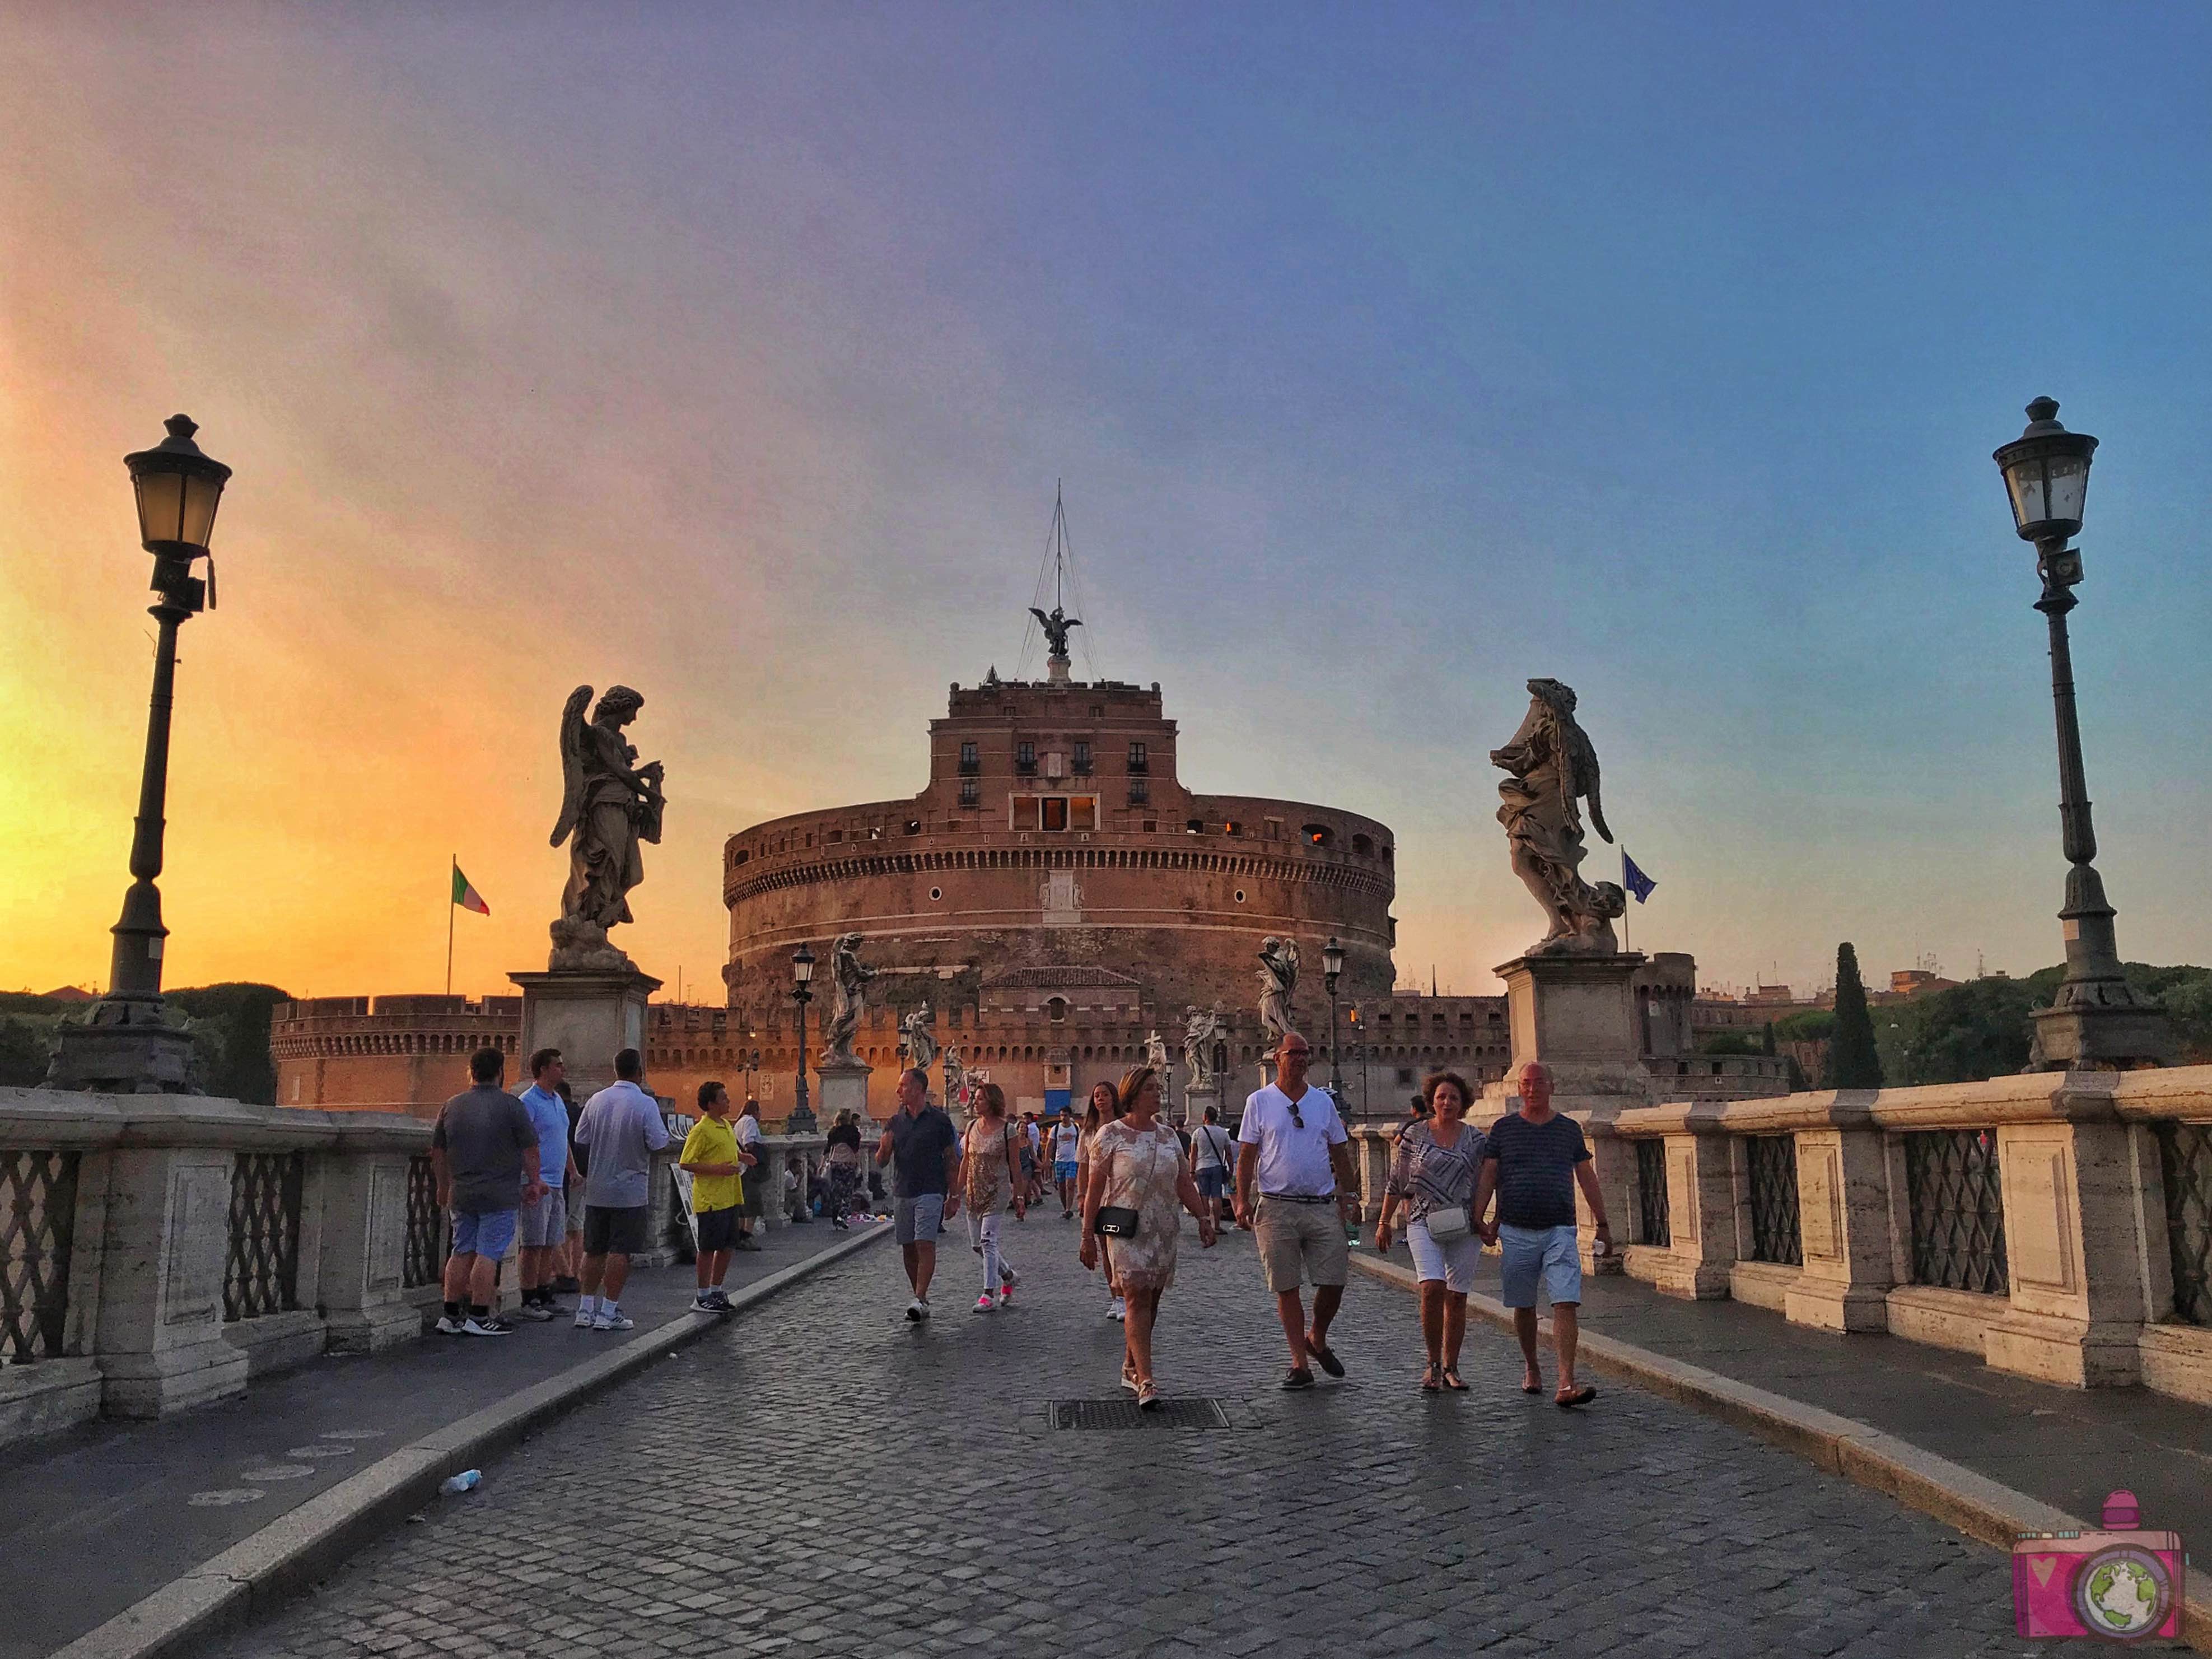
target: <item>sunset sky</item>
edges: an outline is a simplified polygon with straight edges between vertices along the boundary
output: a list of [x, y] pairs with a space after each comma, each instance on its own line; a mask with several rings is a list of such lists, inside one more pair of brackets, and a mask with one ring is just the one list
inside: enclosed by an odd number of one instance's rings
[[1400, 835], [1401, 977], [1474, 992], [1541, 928], [1505, 860], [1487, 751], [1514, 732], [1532, 674], [1570, 682], [1603, 763], [1607, 817], [1660, 885], [1631, 943], [1696, 952], [1707, 983], [1825, 979], [1842, 938], [1877, 975], [1930, 952], [1954, 975], [2057, 961], [2062, 876], [2044, 623], [1990, 457], [2039, 392], [2099, 437], [2074, 643], [2103, 870], [2131, 959], [2212, 961], [2211, 584], [2201, 507], [2212, 416], [2212, 11], [2180, 6], [1104, 5], [18, 6], [0, 61], [0, 988], [104, 981], [136, 800], [153, 628], [122, 457], [181, 409], [234, 472], [216, 534], [222, 607], [184, 630], [165, 878], [171, 984], [258, 978], [313, 995], [437, 990], [454, 854], [494, 913], [459, 918], [456, 989], [506, 993], [506, 970], [542, 967], [561, 881], [556, 718], [571, 686], [627, 682], [647, 697], [634, 739], [668, 769], [668, 824], [622, 942], [647, 970], [719, 998], [720, 843], [763, 817], [916, 790], [947, 684], [1014, 670], [1056, 479], [1064, 479], [1098, 672], [1163, 686], [1194, 787], [1313, 799], [1381, 817]]

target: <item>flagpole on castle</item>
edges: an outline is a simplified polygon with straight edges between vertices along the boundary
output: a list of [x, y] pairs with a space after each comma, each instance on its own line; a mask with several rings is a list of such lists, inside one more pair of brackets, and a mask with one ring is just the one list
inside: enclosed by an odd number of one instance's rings
[[[454, 932], [454, 920], [453, 879], [448, 879], [448, 948], [446, 971], [446, 994], [450, 997], [451, 992]], [[449, 878], [458, 878], [458, 858], [456, 854], [451, 856]]]
[[[1621, 948], [1624, 954], [1630, 951], [1627, 906], [1624, 903], [1621, 922]], [[1627, 879], [1628, 857], [1624, 843], [1621, 848], [1623, 865], [1623, 888], [1626, 889], [1630, 886]]]

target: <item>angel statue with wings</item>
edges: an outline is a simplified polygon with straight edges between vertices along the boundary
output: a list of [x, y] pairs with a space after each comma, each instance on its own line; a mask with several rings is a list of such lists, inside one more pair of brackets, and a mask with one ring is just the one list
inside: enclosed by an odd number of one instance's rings
[[825, 1031], [820, 1061], [823, 1066], [856, 1067], [864, 1064], [853, 1051], [852, 1043], [860, 1029], [866, 1002], [866, 985], [877, 971], [860, 962], [858, 953], [863, 936], [855, 931], [838, 937], [832, 950], [832, 968], [836, 1000]]
[[1186, 1028], [1182, 1046], [1188, 1076], [1187, 1087], [1204, 1088], [1210, 1085], [1212, 1077], [1212, 1047], [1224, 1028], [1220, 1010], [1203, 1011], [1193, 1005], [1186, 1008]]
[[1527, 954], [1613, 954], [1619, 949], [1611, 923], [1625, 911], [1625, 896], [1618, 884], [1586, 884], [1578, 873], [1585, 851], [1580, 802], [1587, 799], [1591, 824], [1607, 842], [1613, 840], [1601, 809], [1599, 767], [1594, 746], [1575, 717], [1577, 695], [1565, 684], [1548, 678], [1527, 681], [1532, 701], [1520, 729], [1507, 745], [1491, 753], [1492, 763], [1510, 774], [1498, 784], [1502, 804], [1497, 814], [1508, 836], [1512, 866], [1547, 915], [1549, 931]]
[[901, 1021], [908, 1066], [927, 1073], [936, 1058], [938, 1048], [932, 1030], [933, 1018], [930, 1005], [926, 1001]]
[[943, 1049], [944, 1076], [944, 1103], [947, 1110], [964, 1109], [969, 1102], [969, 1088], [967, 1072], [958, 1046], [953, 1045]]
[[1069, 637], [1072, 630], [1083, 625], [1079, 618], [1067, 617], [1060, 605], [1056, 605], [1049, 614], [1036, 607], [1030, 607], [1030, 612], [1037, 620], [1045, 635], [1049, 657], [1065, 661], [1068, 657]]
[[1299, 952], [1293, 939], [1268, 936], [1259, 952], [1261, 992], [1258, 1006], [1261, 1022], [1271, 1051], [1294, 1029], [1291, 1024], [1290, 1004], [1295, 990], [1299, 968]]
[[664, 808], [662, 763], [636, 765], [636, 749], [625, 741], [622, 728], [635, 719], [644, 701], [639, 692], [614, 685], [600, 698], [587, 723], [582, 716], [593, 689], [585, 684], [572, 691], [562, 714], [559, 737], [564, 795], [550, 844], [568, 843], [571, 862], [560, 921], [554, 924], [555, 968], [628, 968], [629, 957], [607, 942], [606, 929], [634, 920], [626, 896], [642, 878], [641, 844], [661, 840]]

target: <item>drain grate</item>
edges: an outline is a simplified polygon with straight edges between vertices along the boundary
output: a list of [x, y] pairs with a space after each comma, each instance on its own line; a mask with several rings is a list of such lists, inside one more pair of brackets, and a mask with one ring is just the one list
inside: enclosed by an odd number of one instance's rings
[[1222, 1401], [1212, 1397], [1163, 1397], [1152, 1412], [1141, 1411], [1132, 1396], [1103, 1399], [1057, 1400], [1048, 1402], [1048, 1418], [1054, 1429], [1072, 1430], [1133, 1429], [1149, 1426], [1183, 1429], [1225, 1429], [1231, 1426]]

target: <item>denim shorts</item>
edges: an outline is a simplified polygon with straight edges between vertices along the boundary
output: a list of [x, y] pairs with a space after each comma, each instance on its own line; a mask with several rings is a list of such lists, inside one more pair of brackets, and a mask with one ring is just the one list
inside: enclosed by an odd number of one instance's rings
[[1502, 1252], [1502, 1300], [1508, 1308], [1534, 1308], [1537, 1304], [1537, 1290], [1540, 1276], [1552, 1304], [1577, 1304], [1581, 1301], [1582, 1279], [1577, 1226], [1568, 1224], [1532, 1229], [1500, 1224], [1498, 1232]]
[[934, 1243], [942, 1230], [945, 1194], [930, 1194], [911, 1198], [898, 1198], [895, 1204], [895, 1238], [901, 1244]]
[[1055, 1181], [1073, 1181], [1078, 1179], [1079, 1165], [1075, 1160], [1055, 1161], [1053, 1167]]
[[1227, 1195], [1229, 1188], [1228, 1171], [1219, 1165], [1201, 1166], [1195, 1173], [1195, 1184], [1200, 1195], [1206, 1198], [1219, 1198]]
[[480, 1255], [495, 1260], [503, 1258], [515, 1239], [519, 1213], [516, 1209], [477, 1212], [453, 1210], [453, 1255]]

